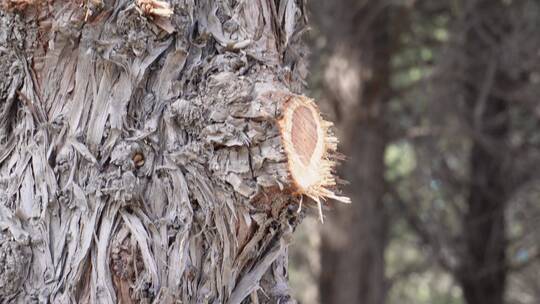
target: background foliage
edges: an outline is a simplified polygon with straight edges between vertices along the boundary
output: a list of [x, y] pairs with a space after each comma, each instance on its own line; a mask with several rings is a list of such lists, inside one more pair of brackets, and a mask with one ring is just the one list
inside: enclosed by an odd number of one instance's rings
[[[347, 158], [342, 173], [350, 183], [346, 190], [354, 199], [352, 207], [341, 207], [330, 201], [326, 212], [330, 221], [321, 225], [310, 218], [304, 222], [291, 249], [291, 280], [301, 303], [332, 303], [330, 294], [348, 292], [355, 286], [361, 291], [353, 295], [359, 303], [381, 303], [362, 289], [363, 284], [378, 284], [384, 303], [466, 303], [470, 304], [495, 303], [531, 304], [540, 302], [539, 220], [540, 216], [540, 104], [538, 100], [540, 85], [540, 3], [532, 0], [407, 0], [385, 1], [352, 0], [326, 1], [313, 0], [309, 2], [311, 30], [308, 34], [311, 52], [310, 95], [316, 98], [324, 113], [337, 123], [336, 131], [341, 139]], [[345, 259], [358, 275], [349, 286], [331, 287], [322, 277], [333, 271], [323, 259], [327, 251], [355, 251], [353, 243], [362, 243], [358, 259], [344, 254], [332, 262]], [[375, 151], [367, 130], [374, 126], [374, 134], [384, 138], [383, 158], [379, 167], [362, 167], [362, 160]], [[365, 221], [365, 225], [342, 230], [329, 227], [340, 221], [347, 222], [341, 209], [347, 213], [359, 212], [353, 221]], [[377, 176], [375, 169], [383, 172], [380, 195], [369, 195], [374, 186], [362, 176]], [[326, 234], [336, 239], [348, 238], [338, 250], [324, 241]], [[383, 269], [384, 277], [377, 280], [376, 269]], [[385, 256], [379, 264], [373, 257], [378, 254]], [[363, 189], [366, 196], [354, 194], [355, 189]], [[358, 175], [346, 173], [352, 171], [369, 171]], [[353, 142], [366, 146], [355, 150]], [[373, 209], [383, 210], [382, 214], [373, 213]]]

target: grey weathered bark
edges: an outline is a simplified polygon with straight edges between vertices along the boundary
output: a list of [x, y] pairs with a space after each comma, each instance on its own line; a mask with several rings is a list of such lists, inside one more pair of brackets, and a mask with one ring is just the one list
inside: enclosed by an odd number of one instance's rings
[[290, 302], [287, 281], [287, 245], [298, 219], [296, 211], [300, 197], [305, 194], [317, 200], [332, 195], [331, 151], [336, 145], [311, 100], [292, 94], [299, 93], [306, 70], [303, 57], [304, 50], [299, 38], [305, 26], [303, 1], [202, 1], [112, 0], [62, 1], [1, 0], [0, 22], [0, 303], [191, 303]]
[[354, 203], [351, 207], [335, 209], [329, 217], [329, 224], [323, 227], [321, 255], [322, 265], [320, 283], [321, 303], [348, 303], [381, 304], [385, 301], [386, 287], [384, 253], [387, 241], [387, 221], [383, 199], [385, 191], [385, 173], [384, 157], [387, 141], [385, 119], [385, 110], [390, 91], [390, 36], [389, 9], [387, 1], [320, 1], [312, 3], [316, 22], [327, 40], [330, 50], [329, 62], [325, 72], [324, 96], [336, 110], [344, 152], [347, 157], [347, 163], [342, 170], [344, 176], [351, 185], [348, 192]]

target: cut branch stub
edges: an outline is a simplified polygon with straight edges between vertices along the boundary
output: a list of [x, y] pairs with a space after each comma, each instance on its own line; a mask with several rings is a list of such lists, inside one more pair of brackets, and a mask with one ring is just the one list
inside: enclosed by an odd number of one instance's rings
[[351, 202], [347, 197], [337, 196], [332, 190], [336, 185], [336, 181], [333, 175], [332, 171], [336, 164], [330, 157], [336, 150], [337, 140], [329, 129], [333, 125], [322, 118], [316, 104], [310, 99], [303, 96], [292, 95], [282, 104], [282, 116], [278, 122], [285, 152], [287, 156], [289, 170], [293, 192], [310, 197], [317, 202], [322, 222], [321, 199], [330, 198], [346, 203]]

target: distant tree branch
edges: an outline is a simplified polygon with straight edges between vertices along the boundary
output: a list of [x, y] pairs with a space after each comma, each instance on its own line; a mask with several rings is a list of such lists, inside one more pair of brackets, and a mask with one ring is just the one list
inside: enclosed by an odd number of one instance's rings
[[435, 261], [434, 257], [435, 256], [431, 255], [419, 262], [407, 265], [402, 269], [398, 271], [387, 279], [387, 289], [391, 289], [393, 285], [397, 283], [398, 281], [406, 279], [412, 275], [422, 273], [426, 271], [431, 268]]
[[411, 204], [405, 201], [394, 187], [388, 185], [388, 193], [397, 205], [399, 210], [403, 212], [406, 221], [410, 227], [416, 234], [419, 238], [422, 244], [429, 246], [433, 249], [433, 253], [436, 260], [441, 266], [442, 268], [451, 273], [455, 273], [456, 269], [449, 257], [444, 254], [444, 247], [446, 246], [438, 237], [433, 235], [429, 230], [426, 223], [410, 208]]

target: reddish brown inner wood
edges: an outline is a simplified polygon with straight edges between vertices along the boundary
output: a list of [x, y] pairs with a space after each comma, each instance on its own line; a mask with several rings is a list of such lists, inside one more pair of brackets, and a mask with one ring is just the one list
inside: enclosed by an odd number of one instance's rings
[[310, 160], [318, 141], [317, 132], [317, 126], [311, 110], [305, 106], [300, 106], [293, 112], [292, 123], [291, 138], [294, 149], [299, 156], [304, 165], [309, 165]]

